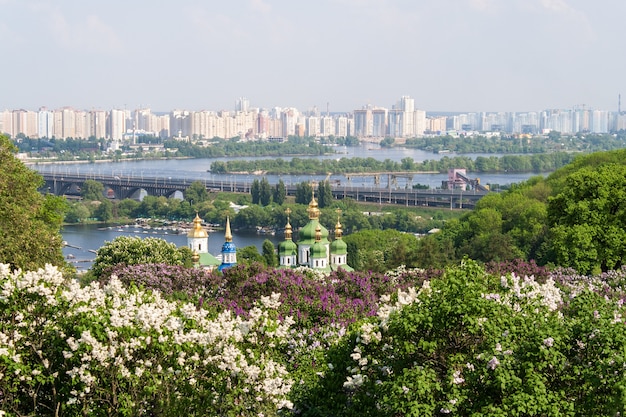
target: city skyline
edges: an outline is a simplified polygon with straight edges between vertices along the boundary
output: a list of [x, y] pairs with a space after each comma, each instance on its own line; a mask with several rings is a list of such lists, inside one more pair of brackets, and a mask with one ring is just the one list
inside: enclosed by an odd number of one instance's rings
[[626, 3], [616, 0], [487, 0], [425, 1], [325, 0], [295, 3], [284, 0], [244, 0], [232, 2], [185, 0], [175, 3], [112, 0], [106, 3], [35, 0], [0, 0], [0, 12], [5, 18], [0, 25], [0, 52], [5, 59], [0, 109], [17, 108], [31, 109], [73, 107], [79, 109], [133, 109], [146, 107], [162, 112], [177, 108], [193, 110], [232, 110], [238, 97], [249, 96], [251, 108], [293, 107], [305, 112], [315, 107], [321, 112], [350, 112], [368, 104], [387, 107], [401, 96], [413, 96], [416, 108], [434, 112], [442, 111], [459, 112], [532, 111], [571, 108], [575, 106], [616, 111], [618, 94], [625, 91], [626, 58], [621, 53], [626, 30], [619, 20], [626, 14]]
[[135, 109], [87, 110], [78, 110], [68, 107], [57, 109], [41, 108], [37, 111], [18, 109], [0, 111], [0, 133], [6, 133], [13, 138], [22, 135], [33, 138], [105, 138], [117, 141], [125, 140], [134, 143], [139, 136], [196, 140], [237, 137], [248, 140], [282, 140], [289, 136], [380, 138], [385, 137], [403, 138], [433, 135], [485, 132], [492, 134], [510, 133], [515, 134], [534, 134], [555, 131], [567, 134], [583, 132], [602, 133], [615, 132], [626, 129], [626, 113], [576, 106], [571, 109], [550, 109], [537, 112], [474, 112], [443, 115], [431, 114], [415, 107], [415, 100], [409, 96], [402, 96], [391, 108], [376, 106], [365, 106], [350, 113], [301, 112], [293, 107], [284, 108], [262, 109], [250, 107], [248, 98], [239, 98], [233, 111], [217, 111], [211, 110], [195, 111], [176, 109], [166, 113], [154, 113], [148, 108]]

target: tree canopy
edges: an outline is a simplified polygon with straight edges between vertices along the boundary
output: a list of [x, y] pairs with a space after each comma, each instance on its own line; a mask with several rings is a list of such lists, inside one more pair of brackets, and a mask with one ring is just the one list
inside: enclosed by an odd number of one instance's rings
[[473, 211], [462, 216], [459, 220], [448, 222], [440, 233], [421, 240], [418, 257], [420, 266], [432, 266], [439, 267], [451, 262], [456, 262], [465, 256], [481, 261], [505, 261], [518, 258], [537, 261], [541, 265], [549, 264], [573, 268], [582, 273], [587, 274], [621, 268], [626, 254], [626, 149], [591, 154], [577, 157], [572, 163], [556, 171], [546, 178], [535, 177], [513, 186], [507, 192], [490, 194], [479, 201]]
[[150, 264], [157, 264], [162, 263], [170, 265], [182, 265], [191, 266], [191, 250], [187, 247], [178, 247], [174, 244], [168, 242], [163, 239], [150, 237], [143, 239], [139, 237], [124, 236], [120, 236], [110, 242], [106, 242], [98, 251], [92, 267], [90, 270], [95, 278], [99, 278], [108, 267], [112, 267], [121, 264], [129, 265]]
[[63, 198], [39, 193], [37, 188], [43, 185], [43, 177], [27, 167], [15, 157], [16, 149], [5, 136], [0, 135], [0, 230], [2, 234], [0, 241], [0, 262], [9, 264], [14, 268], [19, 268], [32, 270], [43, 266], [48, 263], [59, 266], [66, 266], [62, 252], [62, 241], [60, 230], [67, 205]]

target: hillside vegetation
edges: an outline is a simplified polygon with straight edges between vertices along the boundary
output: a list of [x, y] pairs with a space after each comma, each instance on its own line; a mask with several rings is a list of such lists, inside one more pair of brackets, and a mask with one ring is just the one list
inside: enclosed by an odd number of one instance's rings
[[519, 258], [533, 260], [542, 265], [551, 265], [571, 267], [582, 273], [597, 273], [622, 267], [626, 254], [626, 149], [578, 156], [572, 163], [554, 172], [546, 178], [535, 177], [514, 186], [506, 192], [486, 196], [477, 203], [476, 208], [459, 219], [448, 222], [440, 234], [424, 239], [420, 246], [420, 261], [423, 266], [440, 266], [457, 261], [465, 256], [482, 261], [503, 261]]

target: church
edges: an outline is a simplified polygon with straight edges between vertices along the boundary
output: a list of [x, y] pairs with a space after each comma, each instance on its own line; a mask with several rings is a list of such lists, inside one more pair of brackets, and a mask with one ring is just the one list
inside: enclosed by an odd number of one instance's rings
[[[293, 232], [289, 217], [291, 210], [287, 208], [287, 223], [285, 227], [285, 240], [278, 245], [279, 268], [287, 268], [306, 267], [323, 272], [329, 272], [339, 270], [354, 271], [347, 263], [347, 245], [342, 238], [343, 231], [340, 220], [341, 210], [337, 210], [338, 215], [335, 227], [333, 241], [329, 241], [329, 231], [319, 222], [320, 212], [317, 201], [313, 195], [307, 211], [308, 212], [309, 222], [299, 230], [299, 239], [297, 243], [293, 241]], [[229, 217], [227, 217], [224, 237], [226, 242], [222, 245], [221, 260], [209, 253], [208, 234], [202, 224], [202, 220], [197, 213], [193, 221], [193, 226], [187, 235], [187, 243], [193, 254], [193, 266], [221, 271], [237, 264], [237, 250], [235, 245], [232, 241], [232, 236]]]
[[197, 213], [193, 221], [193, 225], [187, 236], [187, 243], [193, 254], [192, 258], [194, 266], [200, 267], [211, 270], [217, 269], [221, 271], [237, 264], [236, 247], [232, 241], [232, 236], [229, 218], [227, 216], [225, 232], [225, 241], [222, 246], [221, 257], [221, 261], [213, 255], [209, 253], [208, 237], [208, 233], [202, 225], [202, 220]]
[[347, 245], [342, 238], [342, 226], [340, 222], [340, 216], [341, 210], [337, 210], [338, 214], [337, 222], [335, 228], [334, 239], [331, 243], [328, 238], [330, 232], [319, 222], [320, 212], [314, 195], [308, 207], [309, 222], [299, 230], [299, 239], [297, 243], [293, 241], [293, 232], [289, 217], [290, 209], [286, 209], [287, 217], [287, 223], [285, 227], [285, 240], [278, 245], [279, 268], [307, 267], [324, 272], [329, 272], [341, 269], [348, 271], [354, 271], [347, 263]]

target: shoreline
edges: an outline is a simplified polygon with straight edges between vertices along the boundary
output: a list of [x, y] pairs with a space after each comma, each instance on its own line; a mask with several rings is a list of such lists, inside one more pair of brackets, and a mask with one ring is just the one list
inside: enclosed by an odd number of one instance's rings
[[173, 160], [194, 159], [198, 158], [190, 157], [183, 156], [181, 157], [167, 157], [145, 158], [127, 158], [118, 160], [112, 159], [100, 159], [92, 161], [88, 160], [70, 160], [66, 161], [52, 160], [23, 159], [22, 161], [26, 166], [33, 165], [38, 165], [65, 164], [69, 165], [80, 164], [87, 164], [110, 163], [117, 163], [137, 161], [162, 160]]

